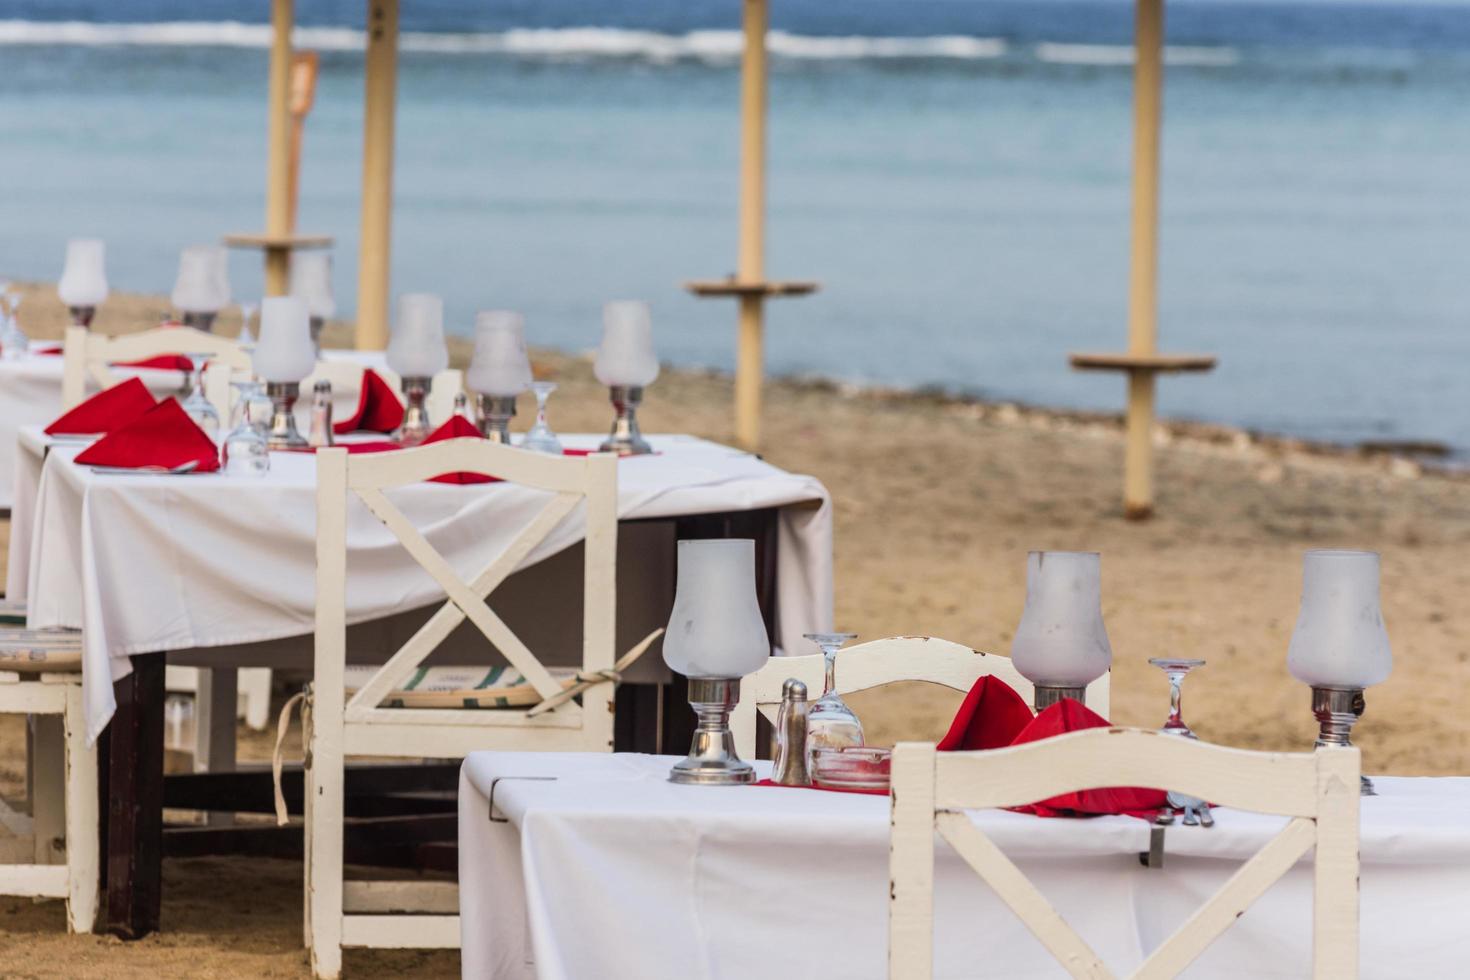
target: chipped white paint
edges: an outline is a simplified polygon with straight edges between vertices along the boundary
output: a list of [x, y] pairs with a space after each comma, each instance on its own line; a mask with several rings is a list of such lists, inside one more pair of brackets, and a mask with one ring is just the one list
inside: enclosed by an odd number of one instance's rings
[[1015, 866], [961, 810], [1022, 805], [1067, 792], [1117, 785], [1159, 786], [1209, 799], [1223, 806], [1295, 818], [1174, 933], [1131, 975], [1138, 980], [1154, 980], [1179, 974], [1315, 844], [1314, 976], [1319, 980], [1352, 980], [1358, 971], [1358, 829], [1360, 757], [1356, 749], [1325, 749], [1309, 755], [1248, 752], [1138, 730], [1110, 728], [1087, 730], [1021, 746], [985, 752], [937, 753], [933, 744], [899, 743], [893, 757], [889, 974], [891, 980], [929, 980], [933, 962], [933, 871], [935, 830], [977, 872], [1073, 977], [1100, 980], [1114, 976]]
[[[415, 670], [460, 623], [468, 618], [545, 698], [563, 688], [487, 603], [487, 598], [545, 538], [585, 500], [583, 671], [590, 674], [613, 669], [616, 579], [617, 459], [611, 454], [556, 458], [475, 439], [455, 439], [394, 453], [351, 456], [342, 448], [318, 452], [316, 653], [312, 700], [307, 738], [305, 938], [316, 977], [335, 977], [340, 973], [342, 946], [434, 948], [459, 946], [458, 916], [441, 914], [348, 915], [344, 902], [366, 911], [446, 911], [444, 891], [343, 882], [343, 765], [345, 756], [372, 755], [418, 758], [457, 758], [479, 749], [610, 751], [613, 737], [612, 684], [599, 684], [581, 692], [582, 705], [568, 703], [534, 717], [520, 709], [399, 709], [379, 707], [384, 697]], [[445, 591], [448, 601], [347, 701], [344, 696], [346, 563], [345, 511], [350, 493], [355, 493]], [[453, 471], [481, 472], [552, 493], [549, 502], [500, 555], [466, 583], [382, 491]]]

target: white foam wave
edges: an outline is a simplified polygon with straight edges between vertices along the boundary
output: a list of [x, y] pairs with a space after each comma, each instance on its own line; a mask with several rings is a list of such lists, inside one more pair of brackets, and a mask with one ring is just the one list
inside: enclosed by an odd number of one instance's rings
[[[501, 54], [547, 57], [604, 57], [643, 58], [656, 61], [735, 59], [741, 54], [742, 36], [738, 31], [706, 30], [677, 35], [643, 31], [591, 27], [555, 29], [514, 29], [501, 32], [465, 33], [402, 32], [399, 46], [403, 51], [449, 54]], [[193, 46], [267, 48], [271, 39], [270, 25], [233, 22], [100, 23], [0, 20], [0, 45], [125, 46]], [[768, 35], [768, 49], [773, 56], [794, 59], [985, 59], [1003, 56], [1007, 45], [1000, 39], [959, 36], [904, 37], [810, 36], [774, 31]], [[292, 40], [299, 47], [330, 51], [359, 51], [365, 47], [365, 33], [351, 28], [297, 27]]]
[[[1136, 58], [1132, 45], [1075, 44], [1043, 42], [1036, 45], [1035, 56], [1039, 61], [1056, 64], [1095, 66], [1131, 66]], [[1170, 65], [1204, 67], [1229, 67], [1238, 63], [1241, 57], [1236, 49], [1227, 47], [1181, 46], [1166, 46], [1164, 50], [1164, 62]]]

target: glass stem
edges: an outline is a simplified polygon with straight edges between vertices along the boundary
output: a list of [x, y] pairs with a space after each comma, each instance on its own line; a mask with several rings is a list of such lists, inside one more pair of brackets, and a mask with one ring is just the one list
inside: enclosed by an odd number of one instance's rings
[[824, 696], [835, 694], [835, 676], [836, 650], [823, 649], [825, 664]]
[[1181, 728], [1185, 726], [1182, 720], [1182, 687], [1183, 673], [1170, 672], [1168, 676], [1170, 683], [1170, 709], [1168, 723], [1169, 728]]

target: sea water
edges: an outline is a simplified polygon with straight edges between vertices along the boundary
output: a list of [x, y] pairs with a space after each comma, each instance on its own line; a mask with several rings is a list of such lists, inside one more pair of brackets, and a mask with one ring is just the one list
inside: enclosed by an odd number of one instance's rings
[[[1120, 408], [1122, 380], [1068, 371], [1067, 352], [1125, 347], [1131, 116], [1131, 5], [1119, 0], [773, 0], [770, 86], [768, 275], [822, 281], [817, 296], [772, 302], [768, 318], [768, 369], [1086, 408]], [[1161, 381], [1162, 412], [1334, 440], [1427, 438], [1470, 451], [1470, 3], [1169, 1], [1159, 312], [1161, 349], [1219, 354], [1214, 374]], [[732, 366], [734, 304], [687, 297], [680, 283], [734, 269], [738, 148], [739, 0], [403, 0], [391, 290], [442, 293], [452, 330], [468, 334], [476, 308], [522, 309], [531, 342], [579, 351], [597, 342], [601, 302], [630, 296], [652, 301], [660, 354], [677, 365]], [[181, 246], [263, 226], [267, 5], [217, 0], [0, 0], [0, 275], [54, 280], [67, 236], [105, 237], [114, 288], [167, 293]], [[344, 316], [355, 307], [364, 2], [298, 0], [298, 46], [322, 52], [322, 76], [305, 138], [299, 229], [336, 237], [336, 289]], [[231, 267], [237, 297], [259, 295], [259, 257], [239, 253]]]

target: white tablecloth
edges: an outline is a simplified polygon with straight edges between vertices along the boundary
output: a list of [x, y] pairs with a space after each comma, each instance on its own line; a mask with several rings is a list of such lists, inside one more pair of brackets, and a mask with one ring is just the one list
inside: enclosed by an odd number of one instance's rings
[[[73, 461], [81, 446], [57, 443], [46, 457], [33, 503], [13, 512], [10, 559], [11, 597], [27, 599], [30, 627], [78, 627], [84, 631], [83, 681], [89, 736], [95, 739], [114, 712], [112, 681], [128, 674], [130, 654], [248, 643], [311, 633], [314, 617], [315, 459], [308, 454], [273, 453], [269, 475], [258, 479], [223, 475], [99, 475]], [[620, 460], [618, 516], [626, 520], [780, 507], [777, 580], [781, 633], [775, 642], [799, 650], [801, 633], [831, 628], [831, 502], [816, 479], [784, 472], [747, 453], [688, 436], [650, 436], [658, 454]], [[389, 497], [466, 580], [492, 560], [545, 503], [549, 495], [512, 484], [454, 485], [427, 483], [390, 490]], [[442, 591], [355, 496], [348, 506], [349, 622], [365, 622], [442, 600]], [[582, 540], [581, 509], [569, 516], [525, 561], [524, 568]], [[601, 436], [563, 436], [569, 447], [594, 448]]]
[[[0, 509], [14, 507], [13, 491], [17, 476], [17, 433], [27, 426], [45, 427], [62, 413], [61, 400], [63, 361], [61, 355], [29, 354], [14, 360], [0, 360]], [[121, 370], [117, 373], [139, 375], [157, 396], [176, 394], [187, 384], [187, 375], [176, 371], [146, 370]], [[368, 366], [380, 366], [385, 363], [382, 351], [327, 350], [323, 353], [330, 359], [350, 359]], [[334, 390], [334, 412], [339, 419], [354, 411], [360, 394], [356, 385]], [[309, 405], [309, 397], [302, 400], [304, 405]]]
[[[626, 755], [481, 752], [465, 759], [460, 784], [459, 872], [463, 975], [467, 978], [566, 980], [808, 980], [812, 977], [879, 980], [886, 976], [888, 798], [771, 787], [678, 787], [665, 780], [672, 758]], [[998, 811], [978, 811], [973, 817], [1116, 972], [1132, 970], [1286, 822], [1282, 819], [1218, 809], [1215, 829], [1170, 827], [1163, 869], [1145, 869], [1135, 855], [1147, 849], [1149, 826], [1135, 818], [1049, 819]], [[1470, 779], [1381, 778], [1378, 796], [1362, 800], [1362, 977], [1368, 980], [1465, 976], [1470, 952]], [[1027, 930], [942, 841], [936, 854], [936, 978], [1066, 977]], [[1189, 977], [1303, 978], [1310, 975], [1311, 855], [1272, 888], [1185, 973]], [[495, 780], [494, 809], [504, 823], [489, 820], [491, 787]], [[509, 779], [517, 776], [555, 776], [550, 782]]]

